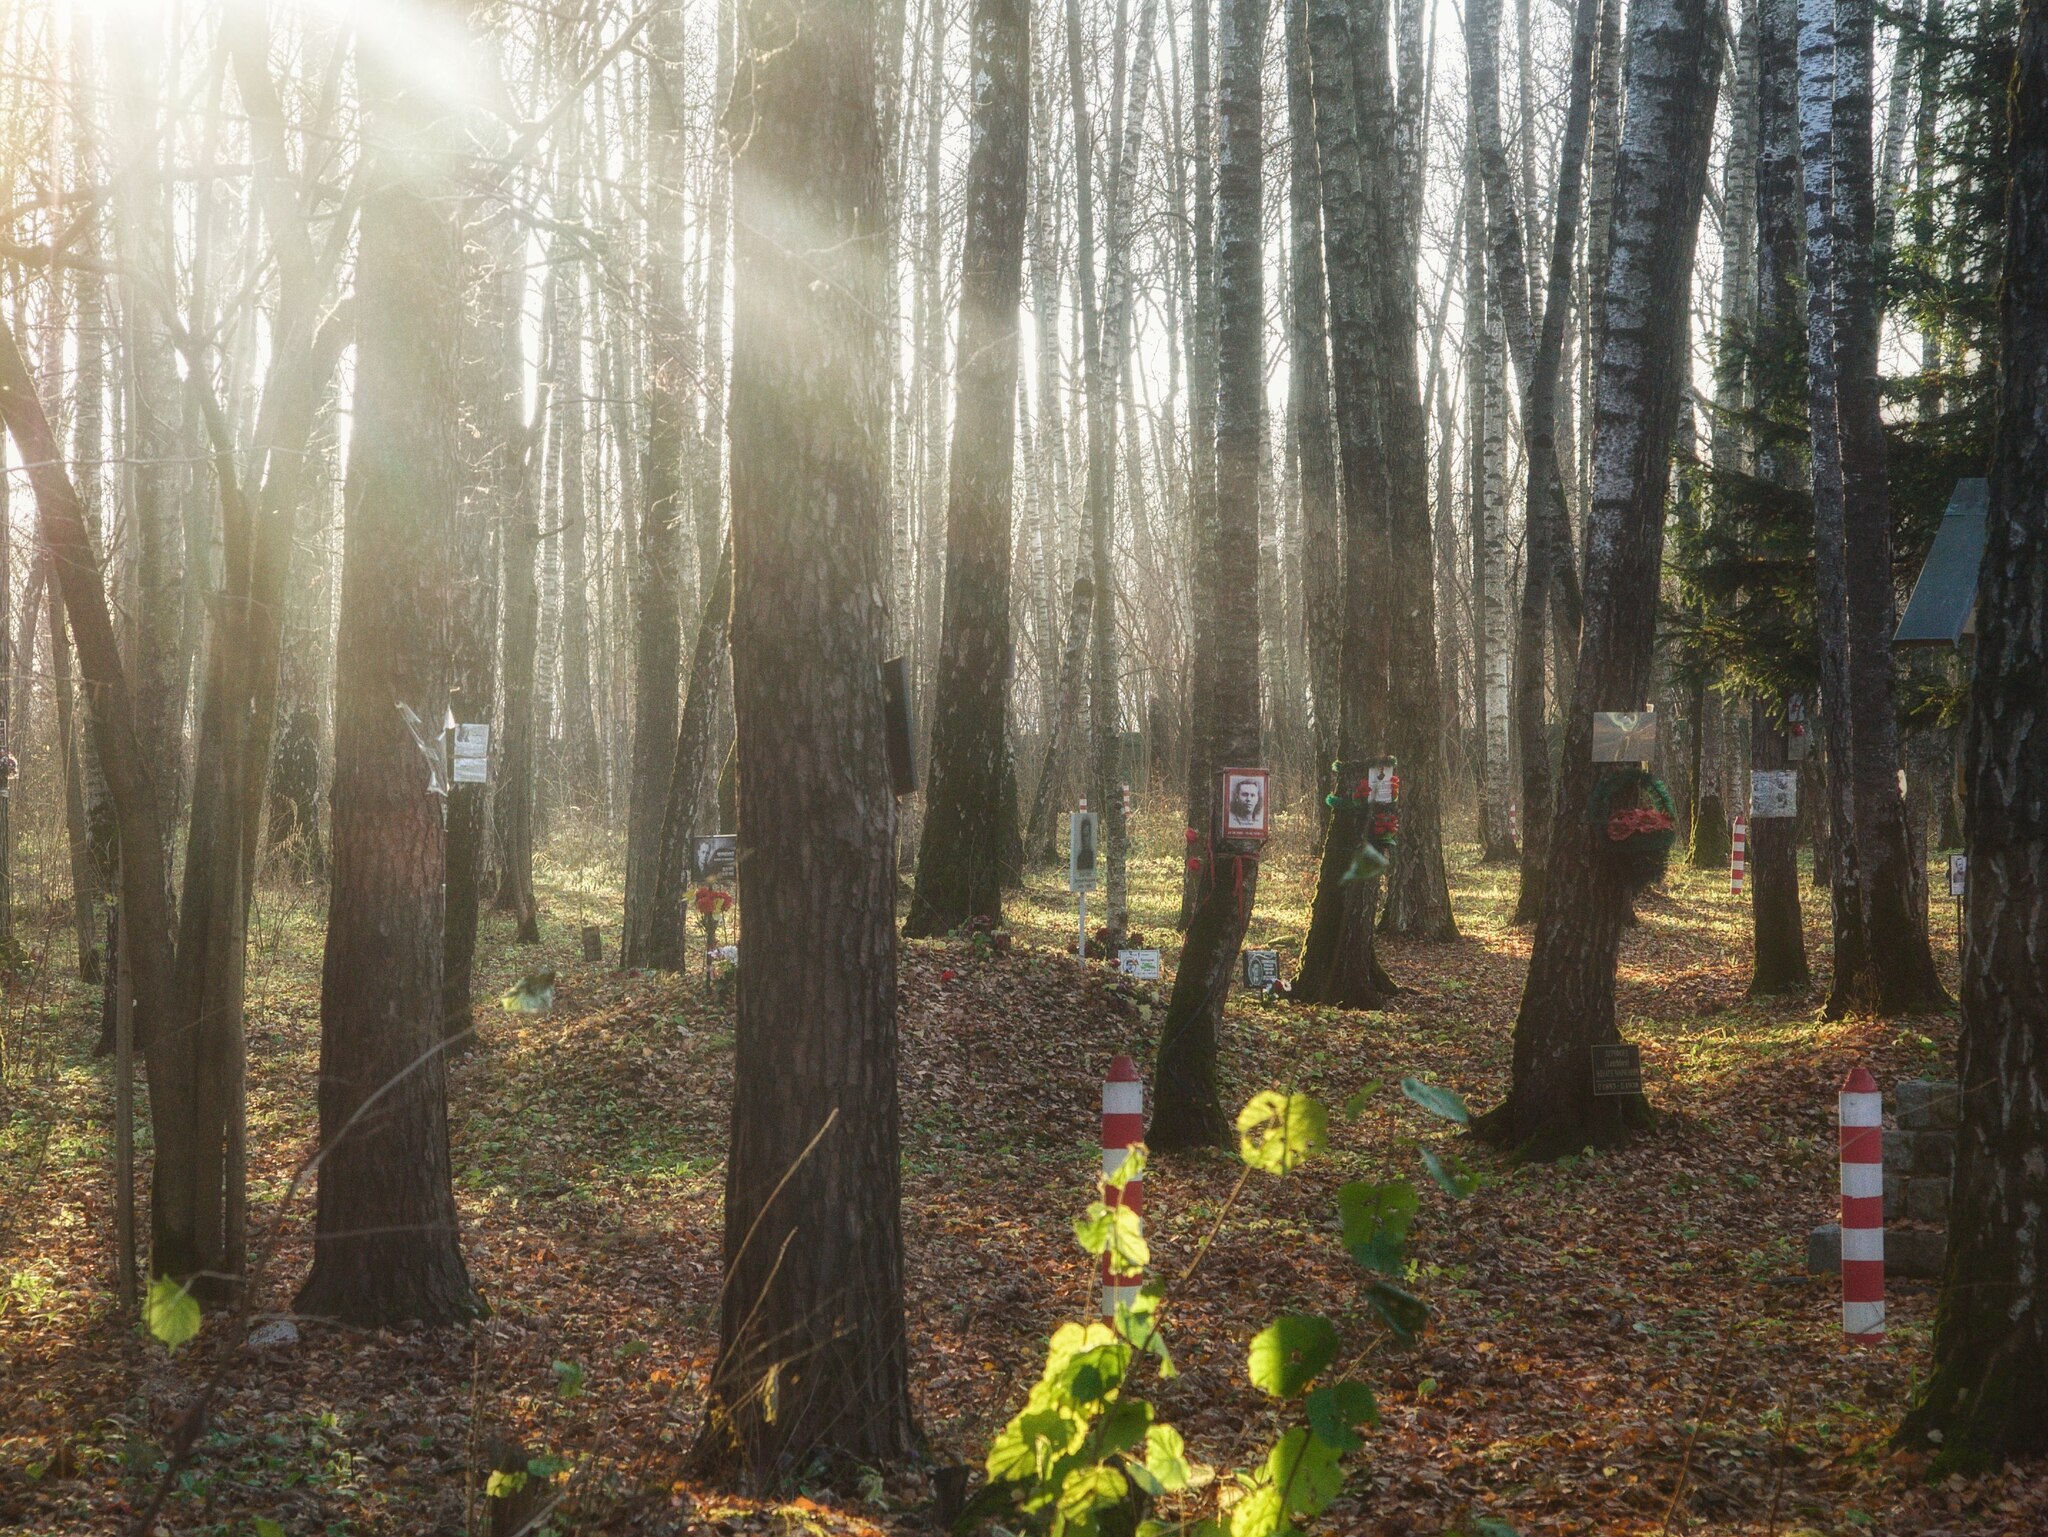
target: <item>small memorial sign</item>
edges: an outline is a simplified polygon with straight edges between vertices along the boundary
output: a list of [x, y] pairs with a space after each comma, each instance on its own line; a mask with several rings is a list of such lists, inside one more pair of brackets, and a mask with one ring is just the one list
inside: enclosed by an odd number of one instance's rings
[[1653, 756], [1656, 743], [1656, 716], [1654, 706], [1640, 712], [1598, 712], [1593, 716], [1592, 761], [1596, 763], [1623, 763], [1648, 762]]
[[487, 783], [490, 735], [491, 729], [489, 723], [462, 723], [454, 728], [452, 781], [457, 784], [482, 784]]
[[1966, 892], [1968, 855], [1959, 853], [1953, 853], [1948, 856], [1947, 867], [1947, 877], [1949, 894], [1955, 898], [1963, 898]]
[[1279, 978], [1279, 956], [1277, 951], [1272, 949], [1248, 949], [1243, 952], [1242, 965], [1244, 982], [1247, 987], [1257, 990], [1268, 990], [1277, 985]]
[[1757, 819], [1797, 817], [1797, 802], [1798, 772], [1790, 769], [1754, 770], [1751, 776], [1750, 815]]
[[1594, 1096], [1606, 1097], [1636, 1095], [1642, 1093], [1642, 1082], [1639, 1047], [1629, 1044], [1597, 1044], [1591, 1047]]
[[1117, 969], [1124, 976], [1143, 981], [1156, 981], [1162, 978], [1162, 963], [1160, 950], [1151, 948], [1119, 950], [1117, 956]]
[[1085, 893], [1096, 889], [1099, 883], [1098, 856], [1100, 829], [1099, 812], [1078, 811], [1069, 815], [1069, 872], [1068, 889], [1074, 893]]
[[737, 841], [736, 833], [704, 835], [696, 840], [695, 851], [696, 875], [701, 879], [719, 876], [730, 877], [736, 873]]

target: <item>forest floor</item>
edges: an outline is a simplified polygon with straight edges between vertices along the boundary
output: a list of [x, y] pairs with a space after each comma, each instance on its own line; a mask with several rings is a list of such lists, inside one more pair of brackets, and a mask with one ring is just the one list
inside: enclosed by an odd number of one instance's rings
[[[1725, 871], [1676, 870], [1624, 940], [1618, 1004], [1662, 1124], [1625, 1151], [1515, 1169], [1419, 1114], [1391, 1085], [1411, 1074], [1490, 1105], [1502, 1091], [1529, 933], [1507, 925], [1515, 878], [1457, 849], [1453, 877], [1460, 943], [1384, 945], [1387, 968], [1410, 989], [1386, 1013], [1342, 1013], [1232, 996], [1224, 1044], [1228, 1103], [1276, 1085], [1315, 1093], [1334, 1109], [1329, 1152], [1289, 1178], [1250, 1181], [1167, 1318], [1180, 1376], [1152, 1395], [1199, 1459], [1230, 1470], [1263, 1452], [1281, 1418], [1244, 1377], [1247, 1340], [1282, 1309], [1328, 1313], [1385, 1411], [1320, 1532], [1436, 1535], [1491, 1517], [1522, 1533], [2048, 1533], [2048, 1468], [1929, 1480], [1924, 1453], [1893, 1451], [1889, 1437], [1927, 1360], [1933, 1287], [1895, 1281], [1884, 1347], [1846, 1346], [1833, 1282], [1802, 1275], [1804, 1234], [1834, 1210], [1834, 1087], [1857, 1061], [1885, 1082], [1941, 1072], [1953, 1053], [1953, 1019], [1822, 1022], [1819, 996], [1747, 1001], [1747, 904], [1730, 900]], [[504, 1013], [496, 996], [540, 961], [491, 916], [479, 962], [478, 1040], [450, 1075], [453, 1152], [468, 1263], [493, 1315], [469, 1329], [356, 1333], [303, 1323], [297, 1344], [257, 1351], [220, 1315], [175, 1356], [119, 1321], [112, 1292], [108, 1070], [91, 1059], [93, 997], [45, 960], [6, 1001], [0, 1137], [0, 1533], [118, 1532], [156, 1481], [177, 1417], [210, 1378], [217, 1406], [158, 1527], [174, 1534], [479, 1532], [492, 1456], [507, 1446], [556, 1474], [556, 1531], [850, 1533], [928, 1530], [929, 1472], [880, 1470], [759, 1502], [703, 1487], [685, 1465], [713, 1352], [733, 1015], [699, 979], [629, 975], [576, 959], [583, 922], [616, 936], [616, 848], [564, 837], [543, 864], [544, 957], [560, 977], [552, 1014]], [[958, 942], [906, 945], [900, 983], [905, 1213], [915, 1408], [935, 1462], [974, 1465], [1037, 1375], [1051, 1328], [1093, 1309], [1092, 1265], [1075, 1247], [1070, 1221], [1095, 1194], [1100, 1080], [1117, 1051], [1149, 1064], [1151, 1029], [1098, 965], [1076, 974], [1070, 900], [1047, 874], [1011, 907], [1016, 949], [999, 957]], [[309, 1199], [278, 1202], [314, 1140], [321, 908], [311, 893], [266, 887], [256, 908], [248, 970], [254, 1213], [262, 1309], [284, 1311], [308, 1266]], [[1419, 1136], [1486, 1173], [1479, 1193], [1455, 1205], [1426, 1181], [1410, 1253], [1435, 1319], [1420, 1347], [1403, 1352], [1369, 1319], [1357, 1271], [1334, 1235], [1334, 1189], [1346, 1179], [1415, 1171]], [[1178, 1277], [1238, 1183], [1237, 1159], [1222, 1154], [1152, 1166], [1146, 1224], [1159, 1274]], [[1260, 886], [1250, 940], [1298, 956], [1313, 877], [1305, 825], [1285, 826]], [[1164, 810], [1141, 815], [1133, 920], [1174, 962], [1178, 826]], [[1808, 891], [1809, 952], [1825, 971], [1824, 901]], [[1935, 933], [1953, 978], [1952, 908], [1942, 904]], [[1349, 1118], [1334, 1113], [1372, 1079], [1388, 1084]], [[37, 919], [68, 963], [61, 912]]]

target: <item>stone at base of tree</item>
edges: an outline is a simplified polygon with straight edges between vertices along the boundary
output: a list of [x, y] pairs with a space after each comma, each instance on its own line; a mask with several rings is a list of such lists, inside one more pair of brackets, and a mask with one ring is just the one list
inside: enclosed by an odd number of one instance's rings
[[603, 942], [601, 929], [597, 926], [591, 925], [581, 929], [582, 953], [585, 962], [595, 963], [603, 960]]
[[[1938, 1227], [1917, 1226], [1913, 1227], [1888, 1227], [1885, 1231], [1884, 1271], [1889, 1279], [1939, 1280], [1946, 1248], [1946, 1232]], [[1806, 1268], [1811, 1276], [1838, 1274], [1841, 1264], [1841, 1234], [1839, 1224], [1832, 1223], [1813, 1228], [1807, 1239]]]
[[260, 1324], [250, 1332], [246, 1342], [251, 1350], [290, 1349], [296, 1347], [300, 1338], [296, 1325], [288, 1319], [277, 1319]]
[[1904, 1129], [1951, 1131], [1958, 1125], [1960, 1110], [1959, 1086], [1956, 1082], [1924, 1079], [1902, 1080], [1894, 1090], [1895, 1111], [1899, 1126]]

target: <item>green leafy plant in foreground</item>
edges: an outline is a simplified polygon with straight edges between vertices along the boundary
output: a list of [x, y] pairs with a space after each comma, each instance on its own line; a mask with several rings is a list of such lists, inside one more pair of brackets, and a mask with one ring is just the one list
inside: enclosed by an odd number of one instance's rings
[[[1161, 1326], [1168, 1290], [1155, 1278], [1109, 1322], [1069, 1322], [1054, 1331], [1042, 1373], [1023, 1406], [991, 1444], [985, 1461], [989, 1481], [954, 1525], [962, 1533], [997, 1515], [1052, 1537], [1291, 1537], [1335, 1499], [1344, 1483], [1343, 1459], [1363, 1446], [1361, 1429], [1379, 1422], [1372, 1387], [1336, 1369], [1343, 1343], [1333, 1322], [1313, 1313], [1284, 1313], [1251, 1339], [1247, 1356], [1248, 1380], [1268, 1396], [1298, 1406], [1303, 1422], [1285, 1429], [1258, 1464], [1225, 1477], [1190, 1458], [1182, 1437], [1139, 1392], [1145, 1367], [1163, 1380], [1176, 1374]], [[1346, 1183], [1337, 1197], [1343, 1246], [1367, 1273], [1366, 1301], [1401, 1344], [1412, 1344], [1427, 1325], [1428, 1304], [1398, 1283], [1406, 1268], [1406, 1241], [1420, 1204], [1414, 1184], [1404, 1178]], [[1243, 1182], [1255, 1172], [1283, 1178], [1323, 1148], [1329, 1113], [1312, 1097], [1270, 1090], [1253, 1097], [1237, 1118]], [[1150, 1259], [1138, 1220], [1122, 1208], [1097, 1200], [1075, 1224], [1077, 1242], [1090, 1255], [1110, 1254], [1119, 1273], [1139, 1273]], [[1462, 1099], [1448, 1090], [1406, 1078], [1402, 1091], [1423, 1110], [1463, 1125], [1468, 1117]], [[1472, 1192], [1478, 1180], [1426, 1147], [1423, 1162], [1432, 1179], [1456, 1200]], [[1175, 1522], [1151, 1517], [1155, 1500], [1179, 1495], [1193, 1514]], [[1107, 1182], [1118, 1188], [1144, 1168], [1141, 1148]]]

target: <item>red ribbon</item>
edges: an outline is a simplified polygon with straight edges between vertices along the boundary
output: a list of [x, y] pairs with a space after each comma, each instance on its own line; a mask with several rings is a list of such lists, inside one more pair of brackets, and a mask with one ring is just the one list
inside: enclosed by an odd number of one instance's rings
[[1615, 811], [1608, 820], [1607, 833], [1610, 840], [1619, 842], [1635, 836], [1673, 830], [1674, 824], [1672, 817], [1654, 808], [1630, 808]]

